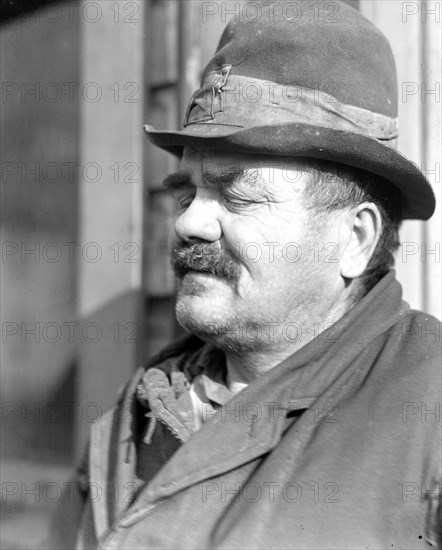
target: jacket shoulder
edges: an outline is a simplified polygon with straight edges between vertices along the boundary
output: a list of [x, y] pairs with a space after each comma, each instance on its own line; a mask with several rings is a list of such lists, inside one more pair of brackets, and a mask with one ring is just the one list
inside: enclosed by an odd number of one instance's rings
[[409, 310], [389, 331], [381, 351], [382, 362], [384, 366], [384, 382], [396, 392], [413, 395], [415, 399], [420, 399], [424, 401], [433, 400], [440, 401], [441, 379], [441, 324], [438, 319], [421, 311]]
[[441, 339], [442, 331], [441, 322], [436, 318], [423, 312], [415, 310], [410, 310], [396, 326], [396, 332], [400, 332], [400, 337], [405, 353], [409, 354], [416, 358], [423, 359], [431, 359], [433, 358], [440, 359], [441, 353]]

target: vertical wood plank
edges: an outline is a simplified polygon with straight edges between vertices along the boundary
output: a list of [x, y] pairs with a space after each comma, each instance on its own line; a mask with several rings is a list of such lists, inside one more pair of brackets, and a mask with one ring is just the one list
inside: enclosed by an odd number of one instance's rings
[[79, 357], [79, 412], [77, 430], [78, 450], [82, 447], [94, 416], [99, 417], [115, 401], [117, 388], [126, 381], [136, 366], [136, 351], [138, 343], [138, 310], [141, 276], [142, 192], [142, 152], [144, 25], [143, 12], [144, 2], [139, 0], [130, 3], [132, 12], [124, 11], [122, 4], [100, 0], [83, 4], [90, 19], [96, 18], [95, 23], [83, 18], [81, 45], [81, 84], [88, 94], [80, 109], [81, 131], [80, 165], [89, 166], [89, 170], [83, 170], [80, 182], [80, 241], [84, 255], [78, 267], [78, 308], [83, 324], [89, 324], [88, 338], [81, 338]]
[[148, 315], [146, 327], [145, 350], [146, 357], [152, 357], [152, 355], [158, 352], [172, 341], [176, 337], [175, 304], [175, 298], [172, 296], [159, 298], [151, 297], [148, 299], [146, 304]]
[[[142, 337], [140, 361], [144, 362], [174, 337], [174, 300], [175, 282], [170, 266], [167, 240], [170, 221], [175, 209], [172, 199], [162, 190], [162, 181], [164, 177], [178, 168], [178, 160], [171, 155], [155, 147], [145, 139], [145, 154], [144, 158], [145, 176], [145, 221], [143, 231], [143, 247], [142, 286], [144, 298], [143, 302]], [[177, 129], [179, 125], [179, 11], [179, 3], [175, 0], [147, 0], [146, 5], [146, 41], [147, 45], [146, 58], [145, 85], [147, 100], [144, 121], [158, 129]]]
[[178, 13], [179, 4], [174, 0], [153, 0], [148, 3], [148, 19], [149, 31], [147, 35], [146, 70], [146, 75], [149, 86], [154, 86], [163, 85], [167, 83], [175, 83], [178, 79]]
[[[422, 45], [424, 58], [422, 81], [425, 88], [421, 94], [423, 123], [423, 169], [433, 187], [436, 197], [436, 211], [429, 223], [425, 224], [423, 239], [421, 245], [421, 260], [423, 261], [424, 273], [423, 295], [424, 309], [440, 319], [442, 315], [441, 270], [441, 229], [442, 224], [441, 162], [442, 145], [441, 140], [441, 84], [442, 78], [441, 71], [442, 47], [441, 2], [433, 2], [421, 3], [421, 21], [423, 37]], [[437, 10], [431, 14], [429, 10]]]
[[[148, 86], [148, 102], [149, 107], [147, 111], [145, 120], [156, 129], [175, 130], [179, 127], [179, 104], [178, 84], [175, 85], [164, 88], [155, 89], [153, 90]], [[146, 153], [145, 178], [147, 191], [161, 188], [164, 177], [177, 169], [178, 163], [177, 159], [172, 155], [156, 147], [145, 138], [144, 142]]]
[[149, 216], [146, 216], [146, 224], [145, 233], [147, 237], [147, 241], [145, 245], [146, 276], [145, 287], [149, 297], [165, 297], [172, 296], [175, 290], [175, 281], [170, 262], [168, 247], [168, 236], [176, 208], [174, 199], [163, 191], [158, 191], [150, 194], [149, 205]]
[[[20, 459], [29, 459], [34, 465], [39, 461], [70, 461], [73, 444], [71, 431], [70, 405], [75, 399], [71, 376], [76, 357], [76, 344], [68, 331], [69, 323], [76, 323], [75, 258], [65, 244], [77, 241], [77, 225], [79, 146], [78, 107], [82, 92], [69, 94], [68, 83], [79, 83], [79, 22], [77, 17], [70, 19], [67, 6], [54, 5], [13, 20], [0, 28], [0, 67], [3, 93], [0, 105], [1, 133], [0, 137], [2, 176], [0, 195], [2, 255], [1, 268], [1, 323], [3, 330], [1, 349], [1, 403], [13, 403], [37, 412], [34, 417], [24, 418], [19, 414], [10, 415], [2, 421], [1, 457], [10, 456], [14, 464]], [[56, 418], [43, 414], [48, 404], [67, 413]], [[8, 335], [4, 328], [16, 326], [15, 334]]]
[[179, 20], [179, 99], [179, 127], [182, 127], [183, 122], [188, 103], [193, 93], [199, 88], [202, 70], [201, 63], [201, 8], [200, 1], [191, 1], [179, 2], [180, 15]]
[[[371, 0], [360, 0], [360, 10], [368, 18], [385, 34], [391, 45], [397, 65], [399, 93], [399, 110], [400, 132], [398, 147], [406, 156], [420, 166], [423, 159], [422, 143], [423, 139], [423, 122], [420, 89], [422, 78], [421, 64], [427, 61], [422, 58], [421, 43], [422, 29], [419, 17], [404, 17], [404, 3], [393, 0], [383, 0], [379, 2]], [[396, 267], [398, 278], [404, 288], [404, 299], [410, 303], [413, 308], [424, 309], [424, 285], [423, 268], [420, 251], [424, 236], [423, 229], [423, 223], [418, 221], [406, 221], [403, 225], [401, 232], [402, 245], [396, 258]]]

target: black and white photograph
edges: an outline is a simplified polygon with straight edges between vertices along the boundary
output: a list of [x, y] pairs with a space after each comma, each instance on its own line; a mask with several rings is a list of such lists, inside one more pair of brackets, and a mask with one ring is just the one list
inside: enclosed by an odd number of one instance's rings
[[442, 550], [441, 311], [441, 92], [442, 37], [441, 0], [0, 0], [1, 338], [1, 506], [0, 547], [4, 550]]

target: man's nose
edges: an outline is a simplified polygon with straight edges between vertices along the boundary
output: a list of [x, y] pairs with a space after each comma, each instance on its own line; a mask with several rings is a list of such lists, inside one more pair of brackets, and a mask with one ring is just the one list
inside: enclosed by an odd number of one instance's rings
[[174, 230], [178, 238], [183, 241], [188, 242], [195, 240], [202, 240], [210, 242], [215, 242], [221, 238], [222, 232], [219, 216], [219, 205], [216, 200], [212, 200], [204, 198], [195, 197], [185, 211], [178, 215], [174, 225]]

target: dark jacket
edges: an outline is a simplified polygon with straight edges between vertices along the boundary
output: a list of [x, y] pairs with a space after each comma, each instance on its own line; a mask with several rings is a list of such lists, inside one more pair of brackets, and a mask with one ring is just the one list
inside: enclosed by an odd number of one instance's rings
[[[88, 468], [90, 489], [82, 516], [78, 547], [112, 549], [184, 548], [413, 549], [440, 547], [440, 358], [440, 323], [423, 313], [412, 311], [401, 299], [401, 288], [392, 271], [335, 325], [241, 391], [201, 427], [187, 442], [183, 443], [159, 420], [149, 437], [145, 438], [146, 411], [134, 396], [145, 369], [139, 369], [117, 406], [92, 427]], [[194, 337], [189, 337], [163, 351], [150, 366], [169, 375], [173, 366], [180, 372], [200, 353], [203, 343]]]

